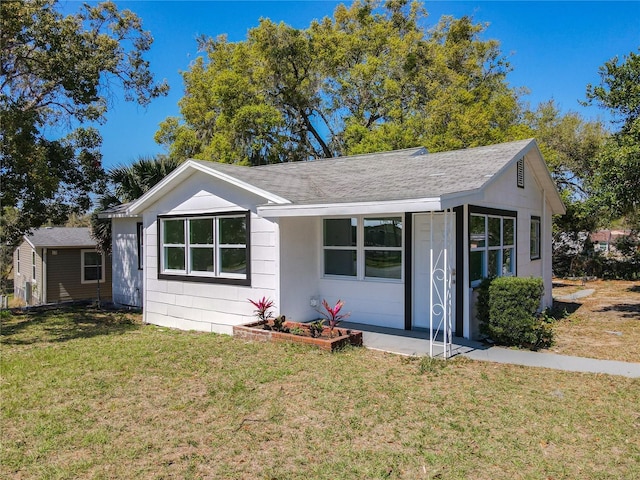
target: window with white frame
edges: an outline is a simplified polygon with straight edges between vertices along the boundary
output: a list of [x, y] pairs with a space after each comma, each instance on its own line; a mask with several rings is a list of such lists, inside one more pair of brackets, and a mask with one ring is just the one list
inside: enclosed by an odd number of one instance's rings
[[360, 216], [345, 218], [327, 218], [323, 220], [323, 237], [324, 275], [331, 276], [343, 276], [361, 279], [401, 279], [403, 262], [402, 253], [403, 238], [401, 217], [373, 217]]
[[248, 279], [248, 214], [212, 215], [190, 217], [160, 218], [160, 275], [176, 275], [186, 277], [194, 277], [244, 280]]
[[515, 265], [516, 219], [512, 217], [475, 213], [470, 215], [469, 231], [470, 253], [470, 279], [473, 286], [479, 284], [481, 280], [488, 277], [515, 275]]
[[530, 259], [532, 260], [541, 259], [541, 221], [540, 217], [536, 216], [532, 216], [530, 226]]
[[36, 281], [36, 252], [34, 251], [32, 251], [32, 280], [35, 281]]
[[96, 283], [105, 281], [105, 269], [104, 256], [95, 250], [88, 250], [81, 250], [81, 283]]
[[20, 249], [18, 248], [16, 252], [17, 256], [16, 257], [16, 272], [19, 276], [20, 274]]

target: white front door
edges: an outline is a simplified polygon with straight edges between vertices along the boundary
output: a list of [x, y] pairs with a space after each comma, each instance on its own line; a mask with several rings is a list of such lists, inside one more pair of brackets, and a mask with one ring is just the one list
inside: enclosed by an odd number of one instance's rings
[[[455, 307], [455, 242], [455, 214], [451, 212], [447, 214], [446, 244], [445, 240], [445, 215], [441, 213], [413, 214], [413, 294], [412, 329], [430, 329], [430, 314], [433, 310], [434, 330], [440, 330], [437, 326], [442, 325], [444, 313]], [[452, 318], [455, 318], [455, 312], [451, 310]], [[455, 332], [455, 324], [453, 320], [452, 327]], [[433, 292], [433, 302], [430, 300]]]

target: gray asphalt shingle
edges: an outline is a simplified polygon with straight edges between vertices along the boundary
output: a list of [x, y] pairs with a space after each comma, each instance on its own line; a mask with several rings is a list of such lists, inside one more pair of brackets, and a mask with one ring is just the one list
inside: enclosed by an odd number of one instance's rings
[[202, 161], [196, 161], [202, 165], [289, 200], [295, 204], [317, 204], [386, 201], [440, 197], [444, 195], [478, 190], [533, 141], [529, 139], [495, 145], [438, 153], [428, 153], [420, 147], [396, 151], [310, 161], [249, 167]]
[[45, 227], [34, 231], [32, 234], [25, 236], [31, 244], [37, 247], [91, 247], [96, 245], [96, 241], [91, 238], [89, 228], [83, 227], [71, 228], [73, 227]]

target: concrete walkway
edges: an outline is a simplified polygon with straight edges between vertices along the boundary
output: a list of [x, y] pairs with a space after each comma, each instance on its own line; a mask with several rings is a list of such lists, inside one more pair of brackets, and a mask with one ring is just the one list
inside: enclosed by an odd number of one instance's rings
[[[511, 349], [493, 346], [460, 338], [454, 337], [454, 344], [451, 352], [453, 356], [460, 355], [474, 360], [494, 362], [578, 372], [617, 375], [640, 379], [640, 363], [635, 363], [595, 359]], [[339, 328], [345, 328], [363, 331], [363, 338], [364, 346], [368, 348], [402, 355], [417, 356], [429, 355], [429, 344], [428, 331], [409, 331], [379, 327], [349, 322], [342, 322]], [[441, 346], [434, 348], [434, 356], [443, 357], [443, 350]]]

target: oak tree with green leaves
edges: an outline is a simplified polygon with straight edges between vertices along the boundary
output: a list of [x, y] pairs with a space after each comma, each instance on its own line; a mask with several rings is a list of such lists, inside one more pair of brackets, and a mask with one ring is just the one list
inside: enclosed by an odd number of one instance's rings
[[114, 96], [114, 85], [121, 85], [126, 100], [145, 106], [154, 98], [166, 94], [169, 88], [164, 82], [155, 83], [144, 55], [151, 47], [152, 38], [149, 32], [143, 30], [141, 20], [129, 10], [119, 10], [113, 2], [81, 5], [77, 13], [65, 15], [56, 0], [21, 0], [0, 3], [0, 51], [1, 183], [0, 198], [2, 209], [16, 209], [18, 217], [9, 228], [3, 229], [3, 242], [13, 244], [25, 233], [49, 221], [63, 222], [71, 212], [85, 212], [91, 205], [90, 193], [96, 190], [103, 178], [100, 150], [101, 138], [94, 125], [104, 121], [109, 102]]
[[598, 214], [610, 219], [625, 218], [630, 226], [636, 230], [640, 230], [640, 49], [639, 53], [631, 52], [621, 60], [617, 57], [605, 63], [599, 70], [601, 81], [600, 85], [587, 85], [587, 100], [609, 110], [613, 114], [614, 123], [620, 126], [607, 140], [596, 159], [595, 174], [588, 179], [592, 194], [591, 203]]
[[189, 157], [223, 162], [255, 165], [403, 148], [422, 144], [433, 151], [475, 146], [513, 139], [518, 132], [513, 129], [521, 115], [519, 92], [509, 87], [505, 79], [510, 67], [501, 53], [497, 41], [480, 39], [486, 27], [473, 22], [471, 18], [444, 17], [430, 29], [425, 28], [427, 14], [421, 3], [402, 0], [389, 0], [383, 4], [373, 0], [361, 0], [336, 7], [333, 17], [315, 21], [306, 29], [297, 29], [265, 19], [248, 32], [246, 41], [230, 42], [224, 36], [200, 39], [200, 46], [206, 55], [197, 59], [183, 75], [186, 93], [180, 102], [180, 116], [166, 118], [156, 135], [156, 140], [166, 146], [171, 156], [183, 159]]

